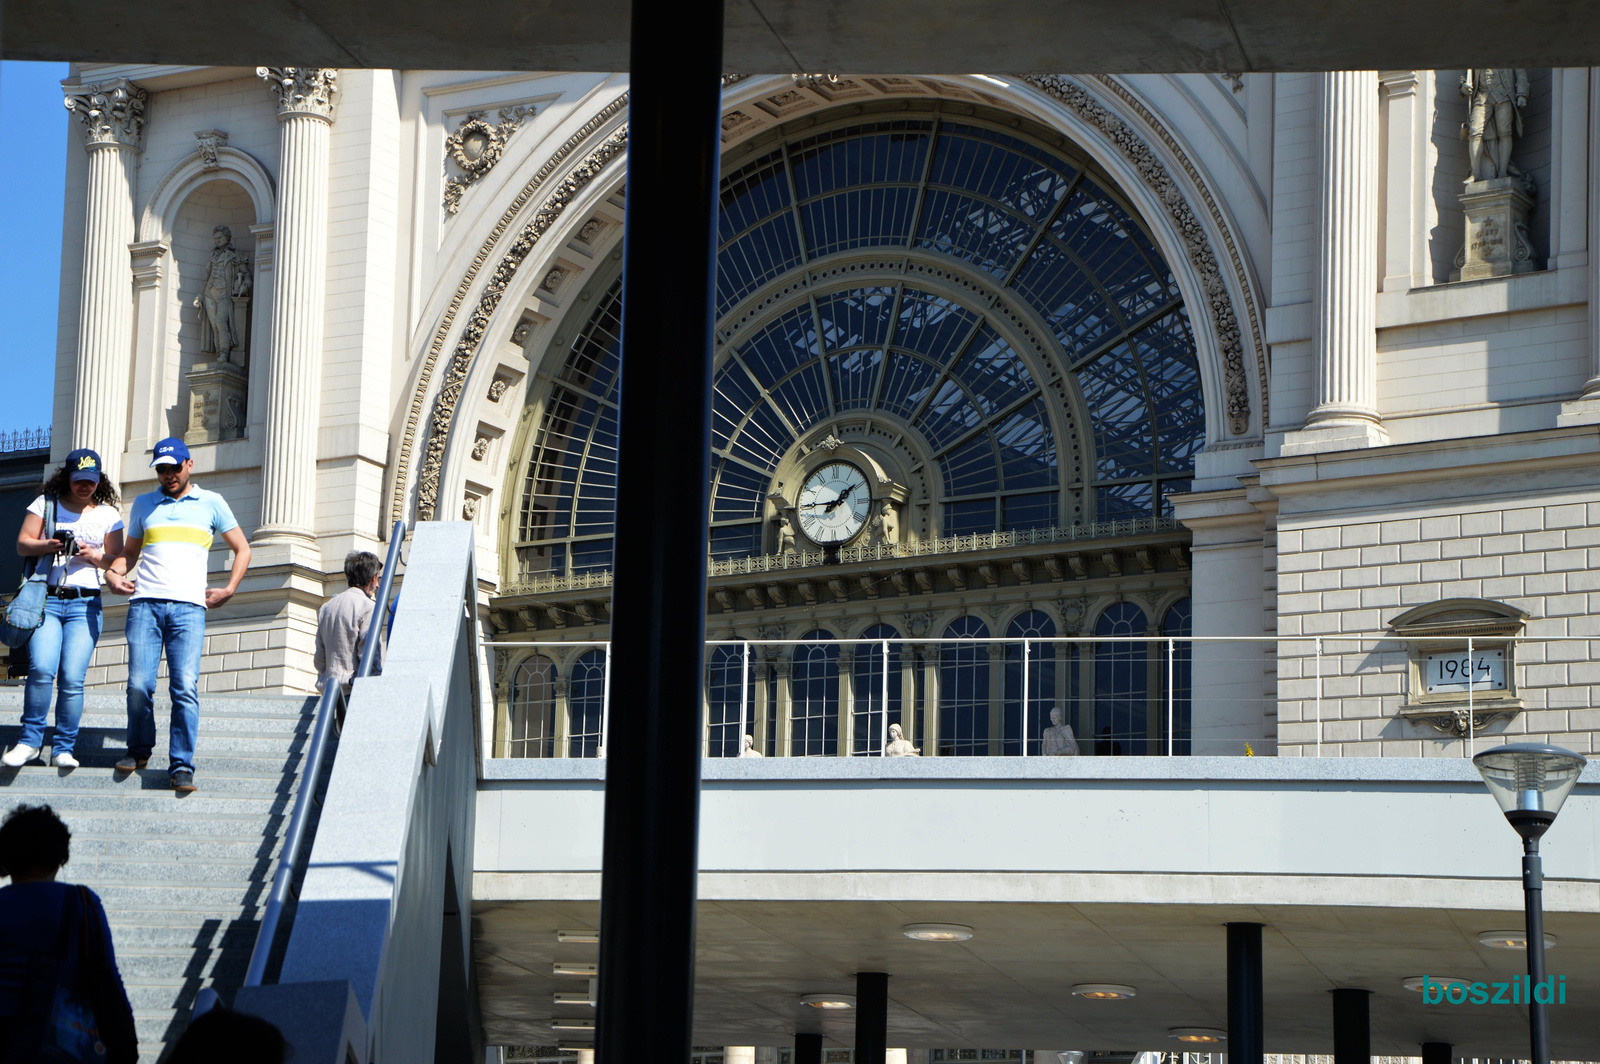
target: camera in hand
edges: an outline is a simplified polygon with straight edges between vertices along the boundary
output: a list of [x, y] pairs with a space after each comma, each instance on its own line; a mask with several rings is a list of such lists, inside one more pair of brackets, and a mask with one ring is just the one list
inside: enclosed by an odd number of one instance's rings
[[54, 538], [62, 543], [61, 555], [69, 557], [76, 554], [78, 548], [75, 542], [75, 533], [69, 530], [56, 531]]

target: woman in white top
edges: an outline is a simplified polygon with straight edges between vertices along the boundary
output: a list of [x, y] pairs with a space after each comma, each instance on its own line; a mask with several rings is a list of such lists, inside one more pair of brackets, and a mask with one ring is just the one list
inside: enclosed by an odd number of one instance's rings
[[[114, 484], [104, 475], [99, 454], [85, 448], [72, 451], [63, 466], [52, 475], [28, 509], [16, 542], [19, 554], [50, 566], [49, 587], [43, 622], [28, 641], [30, 667], [26, 685], [21, 735], [18, 744], [0, 758], [6, 767], [18, 767], [39, 756], [52, 693], [59, 688], [52, 751], [55, 765], [71, 769], [79, 765], [73, 754], [82, 711], [84, 678], [101, 630], [100, 573], [122, 552], [124, 535]], [[46, 507], [53, 515], [55, 534], [44, 538]]]

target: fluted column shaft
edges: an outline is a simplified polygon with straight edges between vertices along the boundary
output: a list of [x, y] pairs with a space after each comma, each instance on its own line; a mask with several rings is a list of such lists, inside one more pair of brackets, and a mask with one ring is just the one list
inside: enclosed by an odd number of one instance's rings
[[1600, 400], [1600, 137], [1592, 133], [1592, 124], [1600, 114], [1600, 73], [1590, 70], [1589, 75], [1589, 118], [1591, 125], [1588, 159], [1587, 240], [1589, 284], [1588, 288], [1589, 306], [1589, 377], [1581, 391], [1582, 400]]
[[279, 97], [280, 141], [274, 280], [262, 476], [262, 520], [257, 539], [308, 539], [314, 536], [318, 413], [321, 378], [328, 228], [329, 166], [335, 72], [319, 68], [258, 68], [258, 74], [267, 80]]
[[1306, 426], [1377, 425], [1376, 352], [1377, 231], [1378, 215], [1378, 83], [1376, 71], [1340, 71], [1321, 74], [1323, 98], [1319, 127], [1319, 229], [1316, 298], [1316, 404], [1307, 417]]
[[136, 237], [131, 174], [141, 149], [146, 92], [124, 78], [67, 92], [65, 106], [81, 118], [89, 158], [77, 356], [75, 368], [71, 446], [95, 448], [114, 483], [121, 480], [121, 457], [126, 446], [133, 335], [133, 278], [129, 247]]

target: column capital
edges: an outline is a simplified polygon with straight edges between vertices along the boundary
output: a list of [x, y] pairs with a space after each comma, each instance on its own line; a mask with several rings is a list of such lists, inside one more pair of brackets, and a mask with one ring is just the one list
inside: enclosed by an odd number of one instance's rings
[[110, 81], [82, 86], [69, 87], [65, 91], [64, 106], [83, 122], [86, 150], [92, 151], [104, 147], [121, 148], [138, 152], [142, 150], [142, 139], [149, 96], [148, 91], [124, 77]]
[[256, 68], [256, 74], [265, 81], [278, 99], [280, 119], [299, 116], [317, 117], [331, 123], [333, 119], [334, 104], [338, 75], [337, 70], [332, 68], [292, 67], [269, 67], [261, 66]]

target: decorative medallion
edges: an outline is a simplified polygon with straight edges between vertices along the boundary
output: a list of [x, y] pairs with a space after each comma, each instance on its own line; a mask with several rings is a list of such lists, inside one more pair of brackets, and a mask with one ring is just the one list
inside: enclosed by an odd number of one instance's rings
[[114, 80], [87, 86], [78, 91], [69, 91], [64, 98], [65, 109], [76, 114], [83, 124], [87, 148], [106, 146], [127, 148], [137, 151], [142, 150], [142, 136], [149, 94], [146, 90], [124, 77]]
[[492, 124], [486, 119], [487, 112], [474, 112], [465, 116], [465, 121], [445, 140], [446, 155], [462, 173], [447, 179], [444, 194], [444, 206], [447, 213], [453, 215], [459, 212], [463, 191], [490, 172], [502, 158], [509, 139], [536, 110], [532, 106], [519, 105], [499, 109], [499, 124]]

